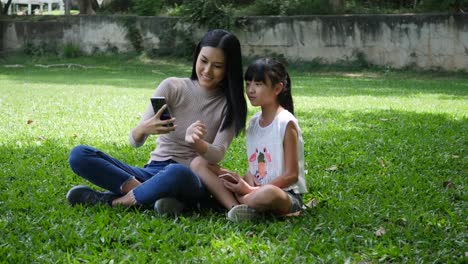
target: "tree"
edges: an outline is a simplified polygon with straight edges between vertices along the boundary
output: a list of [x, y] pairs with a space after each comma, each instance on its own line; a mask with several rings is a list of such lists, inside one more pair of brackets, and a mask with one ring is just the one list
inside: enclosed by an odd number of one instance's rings
[[343, 0], [329, 0], [329, 4], [332, 8], [334, 11], [339, 10], [345, 9], [344, 8], [345, 1]]
[[64, 9], [65, 15], [69, 16], [70, 14], [71, 4], [71, 0], [64, 0]]
[[9, 14], [8, 13], [8, 9], [10, 8], [12, 0], [8, 0], [3, 9], [2, 11], [1, 4], [0, 2], [0, 14], [5, 15]]
[[80, 12], [80, 14], [85, 15], [94, 15], [96, 14], [95, 9], [97, 9], [99, 6], [97, 2], [97, 0], [78, 0], [78, 4]]

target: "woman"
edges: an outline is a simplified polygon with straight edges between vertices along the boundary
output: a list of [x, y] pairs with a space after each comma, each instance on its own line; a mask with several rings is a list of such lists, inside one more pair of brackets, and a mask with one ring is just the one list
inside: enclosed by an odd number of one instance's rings
[[[194, 53], [191, 78], [168, 78], [161, 83], [153, 95], [165, 97], [167, 103], [155, 114], [151, 105], [148, 106], [140, 122], [131, 132], [129, 138], [132, 146], [137, 147], [143, 145], [149, 135], [158, 135], [156, 149], [151, 153], [149, 162], [142, 168], [130, 166], [96, 149], [86, 146], [77, 146], [72, 150], [69, 160], [70, 166], [75, 173], [96, 185], [106, 189], [111, 192], [98, 192], [86, 186], [77, 186], [68, 191], [67, 198], [71, 204], [103, 204], [128, 206], [139, 205], [153, 205], [158, 214], [177, 214], [186, 206], [193, 205], [208, 193], [200, 180], [188, 167], [193, 159], [198, 156], [212, 164], [222, 160], [226, 150], [234, 137], [244, 128], [247, 110], [243, 88], [241, 53], [239, 41], [233, 34], [220, 29], [207, 32], [197, 46]], [[171, 111], [173, 118], [168, 120], [161, 120], [160, 116], [167, 106]]]

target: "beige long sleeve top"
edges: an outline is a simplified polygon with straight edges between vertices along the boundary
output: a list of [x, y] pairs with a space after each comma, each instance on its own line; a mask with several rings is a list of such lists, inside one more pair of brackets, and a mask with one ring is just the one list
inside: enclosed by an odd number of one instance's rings
[[[193, 123], [199, 120], [206, 125], [207, 131], [204, 140], [209, 143], [208, 151], [202, 155], [209, 163], [217, 163], [223, 159], [225, 152], [232, 141], [235, 133], [233, 125], [221, 131], [221, 127], [225, 116], [226, 99], [221, 90], [208, 91], [198, 85], [198, 81], [187, 78], [178, 78], [172, 77], [162, 81], [152, 96], [162, 96], [166, 98], [166, 102], [172, 116], [176, 118], [175, 125], [177, 125], [176, 130], [168, 134], [158, 135], [156, 139], [156, 148], [150, 153], [150, 160], [161, 161], [172, 159], [177, 162], [188, 166], [192, 160], [199, 154], [192, 148], [190, 144], [185, 142], [185, 137], [186, 129]], [[155, 114], [150, 102], [147, 108], [141, 119], [140, 123], [150, 118]], [[132, 129], [129, 136], [130, 144], [135, 147], [139, 147], [143, 145], [148, 137], [147, 134], [142, 142], [135, 142]]]

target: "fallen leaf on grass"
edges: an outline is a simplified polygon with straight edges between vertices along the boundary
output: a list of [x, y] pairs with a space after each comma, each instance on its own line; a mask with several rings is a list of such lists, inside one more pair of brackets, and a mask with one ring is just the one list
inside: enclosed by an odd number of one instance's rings
[[252, 231], [247, 231], [249, 232], [246, 232], [245, 236], [250, 237], [254, 237], [255, 235], [256, 234]]
[[306, 204], [306, 207], [311, 208], [313, 208], [317, 206], [318, 204], [318, 202], [316, 198], [313, 198], [311, 201]]
[[443, 187], [449, 189], [453, 188], [456, 186], [450, 181], [444, 181], [443, 183]]
[[46, 139], [47, 141], [47, 138], [41, 135], [39, 136], [37, 136], [36, 139], [45, 141]]
[[332, 165], [332, 166], [324, 170], [329, 171], [337, 171], [338, 170], [338, 166], [336, 165]]
[[378, 160], [381, 167], [386, 167], [386, 164], [384, 159], [380, 159]]
[[383, 227], [379, 227], [379, 228], [375, 233], [376, 236], [379, 237], [383, 236], [386, 232], [385, 228]]
[[31, 120], [28, 120], [27, 123], [28, 125], [33, 123], [35, 121]]

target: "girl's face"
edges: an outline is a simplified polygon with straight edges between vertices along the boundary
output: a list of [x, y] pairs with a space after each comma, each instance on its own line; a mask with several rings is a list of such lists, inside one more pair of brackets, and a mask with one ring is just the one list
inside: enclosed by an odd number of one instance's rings
[[276, 104], [278, 95], [282, 89], [282, 83], [277, 84], [273, 86], [269, 78], [265, 78], [265, 82], [257, 81], [251, 80], [253, 81], [246, 81], [246, 85], [247, 95], [251, 104], [254, 106], [263, 106], [271, 104]]
[[224, 54], [223, 49], [206, 46], [201, 48], [201, 49], [196, 62], [196, 72], [200, 86], [206, 88], [207, 90], [216, 89], [219, 83], [224, 79], [225, 73], [225, 58]]

